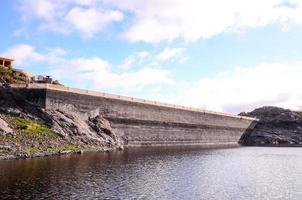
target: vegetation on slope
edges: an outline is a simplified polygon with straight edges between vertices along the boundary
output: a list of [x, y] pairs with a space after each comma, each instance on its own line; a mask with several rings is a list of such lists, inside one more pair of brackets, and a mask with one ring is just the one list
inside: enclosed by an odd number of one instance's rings
[[90, 145], [76, 145], [67, 139], [62, 137], [58, 134], [50, 129], [48, 125], [40, 121], [27, 119], [10, 115], [6, 115], [3, 117], [10, 125], [15, 131], [15, 133], [7, 134], [0, 134], [0, 141], [2, 141], [2, 148], [0, 148], [0, 156], [9, 155], [22, 155], [26, 156], [27, 154], [60, 153], [67, 151], [92, 150], [100, 149], [100, 146]]
[[26, 75], [12, 68], [5, 68], [1, 66], [0, 67], [0, 79], [1, 79], [8, 83], [12, 84], [16, 83], [20, 84], [22, 83], [26, 83]]

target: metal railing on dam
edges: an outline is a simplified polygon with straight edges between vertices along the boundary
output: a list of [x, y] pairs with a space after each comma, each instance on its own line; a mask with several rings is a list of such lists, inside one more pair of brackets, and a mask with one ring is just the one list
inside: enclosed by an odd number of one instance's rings
[[201, 113], [217, 115], [224, 116], [241, 119], [254, 120], [258, 120], [255, 118], [240, 116], [235, 115], [226, 113], [211, 111], [203, 109], [184, 106], [156, 101], [147, 100], [138, 98], [124, 96], [111, 94], [102, 92], [98, 92], [89, 90], [74, 88], [64, 86], [60, 85], [49, 84], [39, 83], [33, 83], [31, 84], [11, 84], [10, 86], [13, 88], [18, 88], [39, 89], [49, 89], [59, 91], [74, 93], [78, 94], [87, 95], [105, 98], [112, 99], [127, 101], [132, 102], [159, 106], [178, 109], [197, 112], [201, 112]]

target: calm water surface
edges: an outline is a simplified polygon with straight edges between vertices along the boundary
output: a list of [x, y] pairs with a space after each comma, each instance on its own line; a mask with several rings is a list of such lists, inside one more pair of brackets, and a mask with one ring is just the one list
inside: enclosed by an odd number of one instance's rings
[[302, 199], [302, 148], [272, 148], [250, 147], [242, 147], [227, 149], [143, 149], [128, 149], [123, 152], [107, 153], [92, 153], [81, 155], [73, 155], [57, 157], [22, 160], [0, 161], [0, 199], [174, 199], [283, 199]]

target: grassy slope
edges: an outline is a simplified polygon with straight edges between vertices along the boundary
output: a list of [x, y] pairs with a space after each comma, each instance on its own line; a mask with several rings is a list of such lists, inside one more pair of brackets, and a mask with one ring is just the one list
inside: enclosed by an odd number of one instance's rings
[[0, 134], [0, 141], [4, 142], [5, 146], [11, 146], [11, 149], [6, 149], [4, 148], [0, 149], [0, 156], [11, 155], [25, 154], [42, 153], [55, 153], [65, 151], [91, 150], [96, 150], [100, 149], [100, 147], [88, 145], [77, 145], [73, 144], [69, 141], [61, 137], [50, 129], [47, 125], [41, 122], [33, 120], [25, 119], [8, 115], [3, 116], [7, 122], [14, 128], [16, 134], [8, 134], [6, 135]]

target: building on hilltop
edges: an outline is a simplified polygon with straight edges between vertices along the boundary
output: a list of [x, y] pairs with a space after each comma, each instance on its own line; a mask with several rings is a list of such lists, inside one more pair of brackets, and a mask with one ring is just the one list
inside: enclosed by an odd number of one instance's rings
[[53, 83], [53, 79], [49, 76], [45, 76], [39, 75], [36, 81], [38, 83], [45, 83], [52, 84]]
[[21, 69], [17, 69], [13, 67], [13, 62], [14, 60], [10, 58], [2, 57], [0, 55], [0, 74], [1, 78], [9, 83], [30, 83], [34, 81], [35, 80], [35, 76], [31, 73], [23, 70]]
[[32, 83], [41, 84], [48, 84], [63, 85], [56, 80], [49, 76], [45, 76], [39, 75], [36, 80], [35, 75], [22, 69], [17, 69], [13, 67], [13, 59], [2, 57], [0, 55], [0, 79], [8, 83], [28, 84]]
[[1, 57], [0, 58], [0, 66], [3, 67], [8, 68], [12, 68], [12, 64], [14, 60], [9, 58]]
[[38, 83], [45, 83], [50, 84], [61, 85], [63, 84], [60, 84], [58, 80], [54, 80], [51, 76], [47, 76], [39, 75], [35, 81], [33, 82]]

